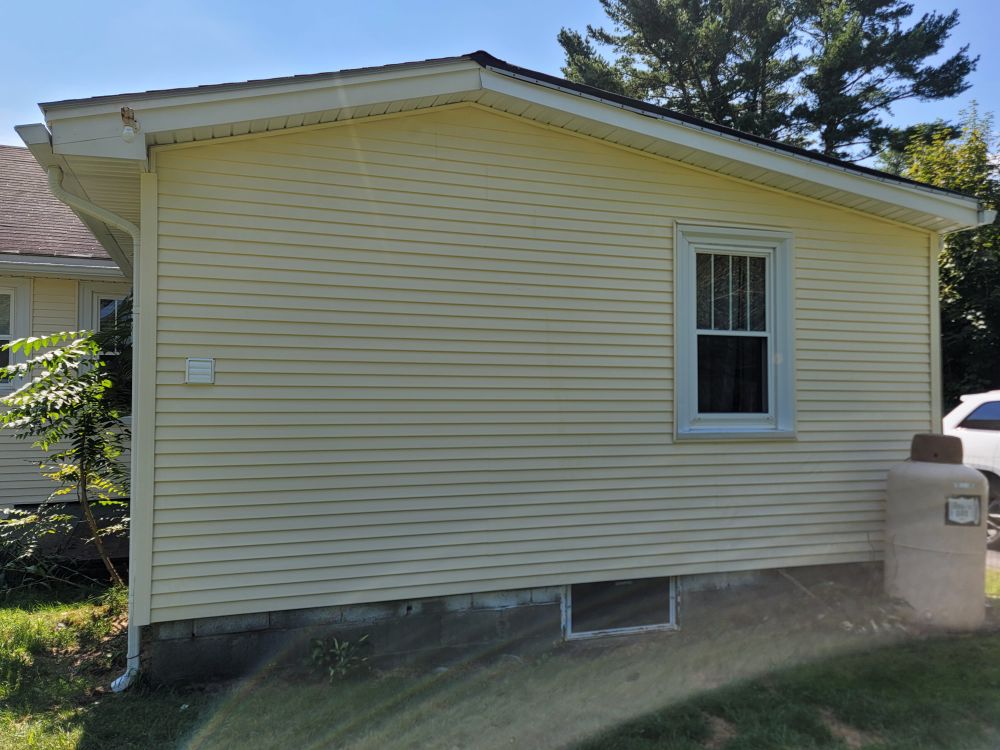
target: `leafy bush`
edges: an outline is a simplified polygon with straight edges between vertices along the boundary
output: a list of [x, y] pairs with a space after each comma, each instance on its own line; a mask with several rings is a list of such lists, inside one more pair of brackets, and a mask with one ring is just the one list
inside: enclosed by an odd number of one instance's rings
[[[91, 534], [91, 540], [115, 585], [123, 583], [102, 542], [102, 536], [124, 529], [128, 490], [128, 472], [121, 459], [130, 437], [129, 428], [121, 421], [122, 411], [112, 391], [113, 384], [101, 355], [105, 345], [87, 330], [18, 339], [4, 346], [12, 353], [22, 355], [23, 360], [0, 369], [0, 376], [15, 383], [15, 391], [0, 400], [6, 409], [0, 414], [0, 425], [13, 431], [17, 438], [33, 440], [32, 444], [47, 454], [42, 466], [43, 475], [60, 484], [49, 498], [54, 502], [74, 493]], [[109, 529], [98, 526], [93, 510], [94, 503], [119, 507], [124, 516]], [[22, 515], [0, 522], [11, 534], [31, 523], [42, 523], [42, 518]], [[29, 540], [25, 549], [32, 550]]]

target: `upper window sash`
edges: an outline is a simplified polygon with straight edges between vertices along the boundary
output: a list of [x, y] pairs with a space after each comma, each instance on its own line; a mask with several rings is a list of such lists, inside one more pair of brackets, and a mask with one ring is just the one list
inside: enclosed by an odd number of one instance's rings
[[[675, 345], [676, 349], [675, 428], [678, 437], [788, 436], [794, 433], [794, 371], [792, 347], [792, 236], [787, 232], [703, 226], [678, 225], [676, 230], [675, 297]], [[698, 412], [698, 341], [703, 336], [750, 336], [766, 339], [766, 412]], [[715, 257], [762, 258], [765, 268], [763, 329], [752, 330], [752, 324], [726, 312], [723, 321], [706, 319], [705, 310], [698, 308], [698, 253]], [[713, 289], [713, 305], [721, 303]]]

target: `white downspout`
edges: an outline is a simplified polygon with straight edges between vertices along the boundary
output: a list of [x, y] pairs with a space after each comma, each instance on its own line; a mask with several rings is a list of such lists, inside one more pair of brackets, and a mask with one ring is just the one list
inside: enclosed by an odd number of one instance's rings
[[[62, 169], [57, 166], [49, 166], [47, 170], [49, 187], [55, 197], [73, 209], [96, 219], [105, 224], [127, 232], [133, 239], [133, 268], [126, 269], [133, 272], [139, 261], [140, 229], [137, 225], [85, 199], [66, 191], [62, 185], [63, 175]], [[127, 650], [126, 671], [112, 682], [111, 687], [114, 692], [124, 691], [133, 683], [139, 672], [140, 630], [134, 623], [134, 587], [130, 582], [128, 600], [129, 619], [127, 634]], [[136, 474], [137, 457], [135, 450], [130, 450], [130, 486]], [[134, 434], [137, 408], [136, 388], [133, 388], [131, 411], [133, 420], [132, 429]], [[133, 301], [132, 322], [134, 331], [140, 311], [138, 300]], [[138, 286], [133, 278], [133, 289]]]

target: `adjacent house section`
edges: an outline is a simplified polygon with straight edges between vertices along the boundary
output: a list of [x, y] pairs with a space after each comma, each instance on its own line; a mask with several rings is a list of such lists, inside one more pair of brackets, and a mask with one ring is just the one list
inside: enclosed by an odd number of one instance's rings
[[[27, 149], [0, 145], [0, 344], [25, 336], [98, 328], [102, 319], [113, 313], [118, 300], [128, 294], [130, 283], [83, 222], [49, 191], [46, 175]], [[36, 504], [46, 499], [54, 488], [53, 483], [40, 475], [38, 464], [41, 454], [24, 441], [18, 441], [5, 431], [0, 431], [0, 506]], [[10, 363], [10, 354], [4, 350], [0, 355], [0, 365]], [[11, 392], [11, 384], [0, 384], [0, 394]]]

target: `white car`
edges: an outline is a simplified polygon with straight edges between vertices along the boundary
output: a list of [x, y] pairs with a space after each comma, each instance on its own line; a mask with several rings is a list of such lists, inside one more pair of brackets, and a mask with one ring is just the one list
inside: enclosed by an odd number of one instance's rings
[[989, 499], [987, 525], [987, 541], [989, 546], [1000, 546], [1000, 390], [962, 396], [960, 404], [943, 418], [943, 433], [961, 438], [963, 446], [964, 463], [983, 472], [989, 481]]

